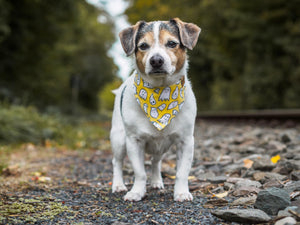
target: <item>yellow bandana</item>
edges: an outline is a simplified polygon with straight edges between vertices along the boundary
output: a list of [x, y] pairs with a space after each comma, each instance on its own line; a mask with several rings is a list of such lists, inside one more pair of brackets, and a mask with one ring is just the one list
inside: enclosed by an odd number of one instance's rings
[[184, 81], [184, 77], [179, 81], [175, 84], [165, 87], [152, 87], [149, 83], [145, 81], [137, 74], [134, 81], [134, 86], [135, 96], [138, 103], [148, 118], [157, 129], [160, 130], [164, 129], [172, 120], [179, 112], [182, 107], [184, 103], [185, 87]]

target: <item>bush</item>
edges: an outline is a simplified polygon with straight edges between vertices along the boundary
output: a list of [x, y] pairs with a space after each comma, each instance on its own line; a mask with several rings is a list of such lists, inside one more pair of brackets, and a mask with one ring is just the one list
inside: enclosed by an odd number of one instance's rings
[[0, 144], [14, 144], [30, 142], [36, 144], [44, 144], [47, 139], [61, 145], [66, 145], [71, 148], [99, 148], [101, 143], [100, 139], [104, 137], [106, 133], [102, 125], [102, 121], [97, 120], [94, 116], [93, 119], [74, 118], [58, 115], [41, 114], [34, 107], [12, 106], [6, 106], [0, 105]]

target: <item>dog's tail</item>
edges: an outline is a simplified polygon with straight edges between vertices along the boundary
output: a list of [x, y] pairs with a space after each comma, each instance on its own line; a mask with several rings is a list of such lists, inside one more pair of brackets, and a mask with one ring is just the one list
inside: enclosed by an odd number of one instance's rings
[[117, 95], [119, 91], [120, 88], [116, 89], [115, 89], [111, 91], [114, 95]]

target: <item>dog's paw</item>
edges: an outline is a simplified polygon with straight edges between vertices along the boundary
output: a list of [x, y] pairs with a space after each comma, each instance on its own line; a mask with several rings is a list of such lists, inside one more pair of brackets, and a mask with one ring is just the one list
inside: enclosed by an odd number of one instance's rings
[[133, 192], [130, 191], [122, 198], [126, 201], [140, 201], [142, 199], [144, 195], [140, 194], [142, 193]]
[[192, 201], [193, 199], [193, 197], [191, 193], [189, 192], [185, 192], [187, 193], [179, 193], [174, 195], [174, 200], [177, 201], [181, 202], [186, 201]]
[[151, 183], [151, 187], [155, 189], [164, 189], [164, 185], [162, 181], [152, 181]]
[[127, 190], [127, 189], [125, 185], [123, 184], [119, 184], [117, 185], [113, 185], [112, 190], [113, 193], [122, 192], [128, 191]]

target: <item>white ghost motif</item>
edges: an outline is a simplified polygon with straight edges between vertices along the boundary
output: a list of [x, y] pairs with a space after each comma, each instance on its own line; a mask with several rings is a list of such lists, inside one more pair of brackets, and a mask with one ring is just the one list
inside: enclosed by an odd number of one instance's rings
[[158, 113], [157, 109], [155, 107], [151, 107], [151, 109], [150, 113], [151, 117], [156, 118], [157, 118], [159, 114]]
[[155, 105], [156, 103], [155, 99], [154, 98], [153, 94], [152, 93], [149, 100], [151, 105]]
[[157, 108], [161, 111], [165, 109], [166, 105], [165, 103], [164, 103]]
[[181, 98], [184, 98], [183, 94], [184, 96], [184, 88], [181, 88], [180, 90], [180, 94]]
[[145, 81], [144, 80], [144, 85], [143, 86], [147, 88], [153, 88], [150, 84], [149, 82]]
[[183, 102], [179, 104], [179, 110], [181, 110], [183, 106], [184, 102], [183, 100]]
[[158, 120], [159, 122], [165, 125], [167, 125], [169, 120], [171, 116], [171, 115], [167, 113], [165, 114], [161, 117], [162, 118]]
[[173, 91], [172, 95], [172, 99], [175, 99], [173, 100], [177, 99], [179, 91], [178, 88], [178, 86], [175, 87], [177, 88]]
[[168, 107], [168, 109], [170, 109], [174, 108], [178, 105], [178, 101], [174, 101], [170, 103]]
[[146, 100], [147, 98], [147, 91], [145, 89], [141, 89], [139, 93], [139, 95], [142, 99]]
[[160, 130], [162, 129], [162, 126], [158, 123], [154, 121], [152, 122], [155, 127]]
[[133, 87], [134, 94], [137, 94], [137, 88], [134, 84]]
[[137, 75], [136, 80], [137, 85], [140, 85], [140, 76], [138, 76]]
[[162, 91], [159, 97], [159, 101], [169, 100], [170, 98], [170, 94], [171, 90], [170, 87], [165, 87]]
[[172, 113], [175, 117], [178, 113], [178, 111], [174, 109], [172, 112]]
[[148, 114], [148, 106], [145, 102], [143, 106], [143, 107], [146, 114]]

